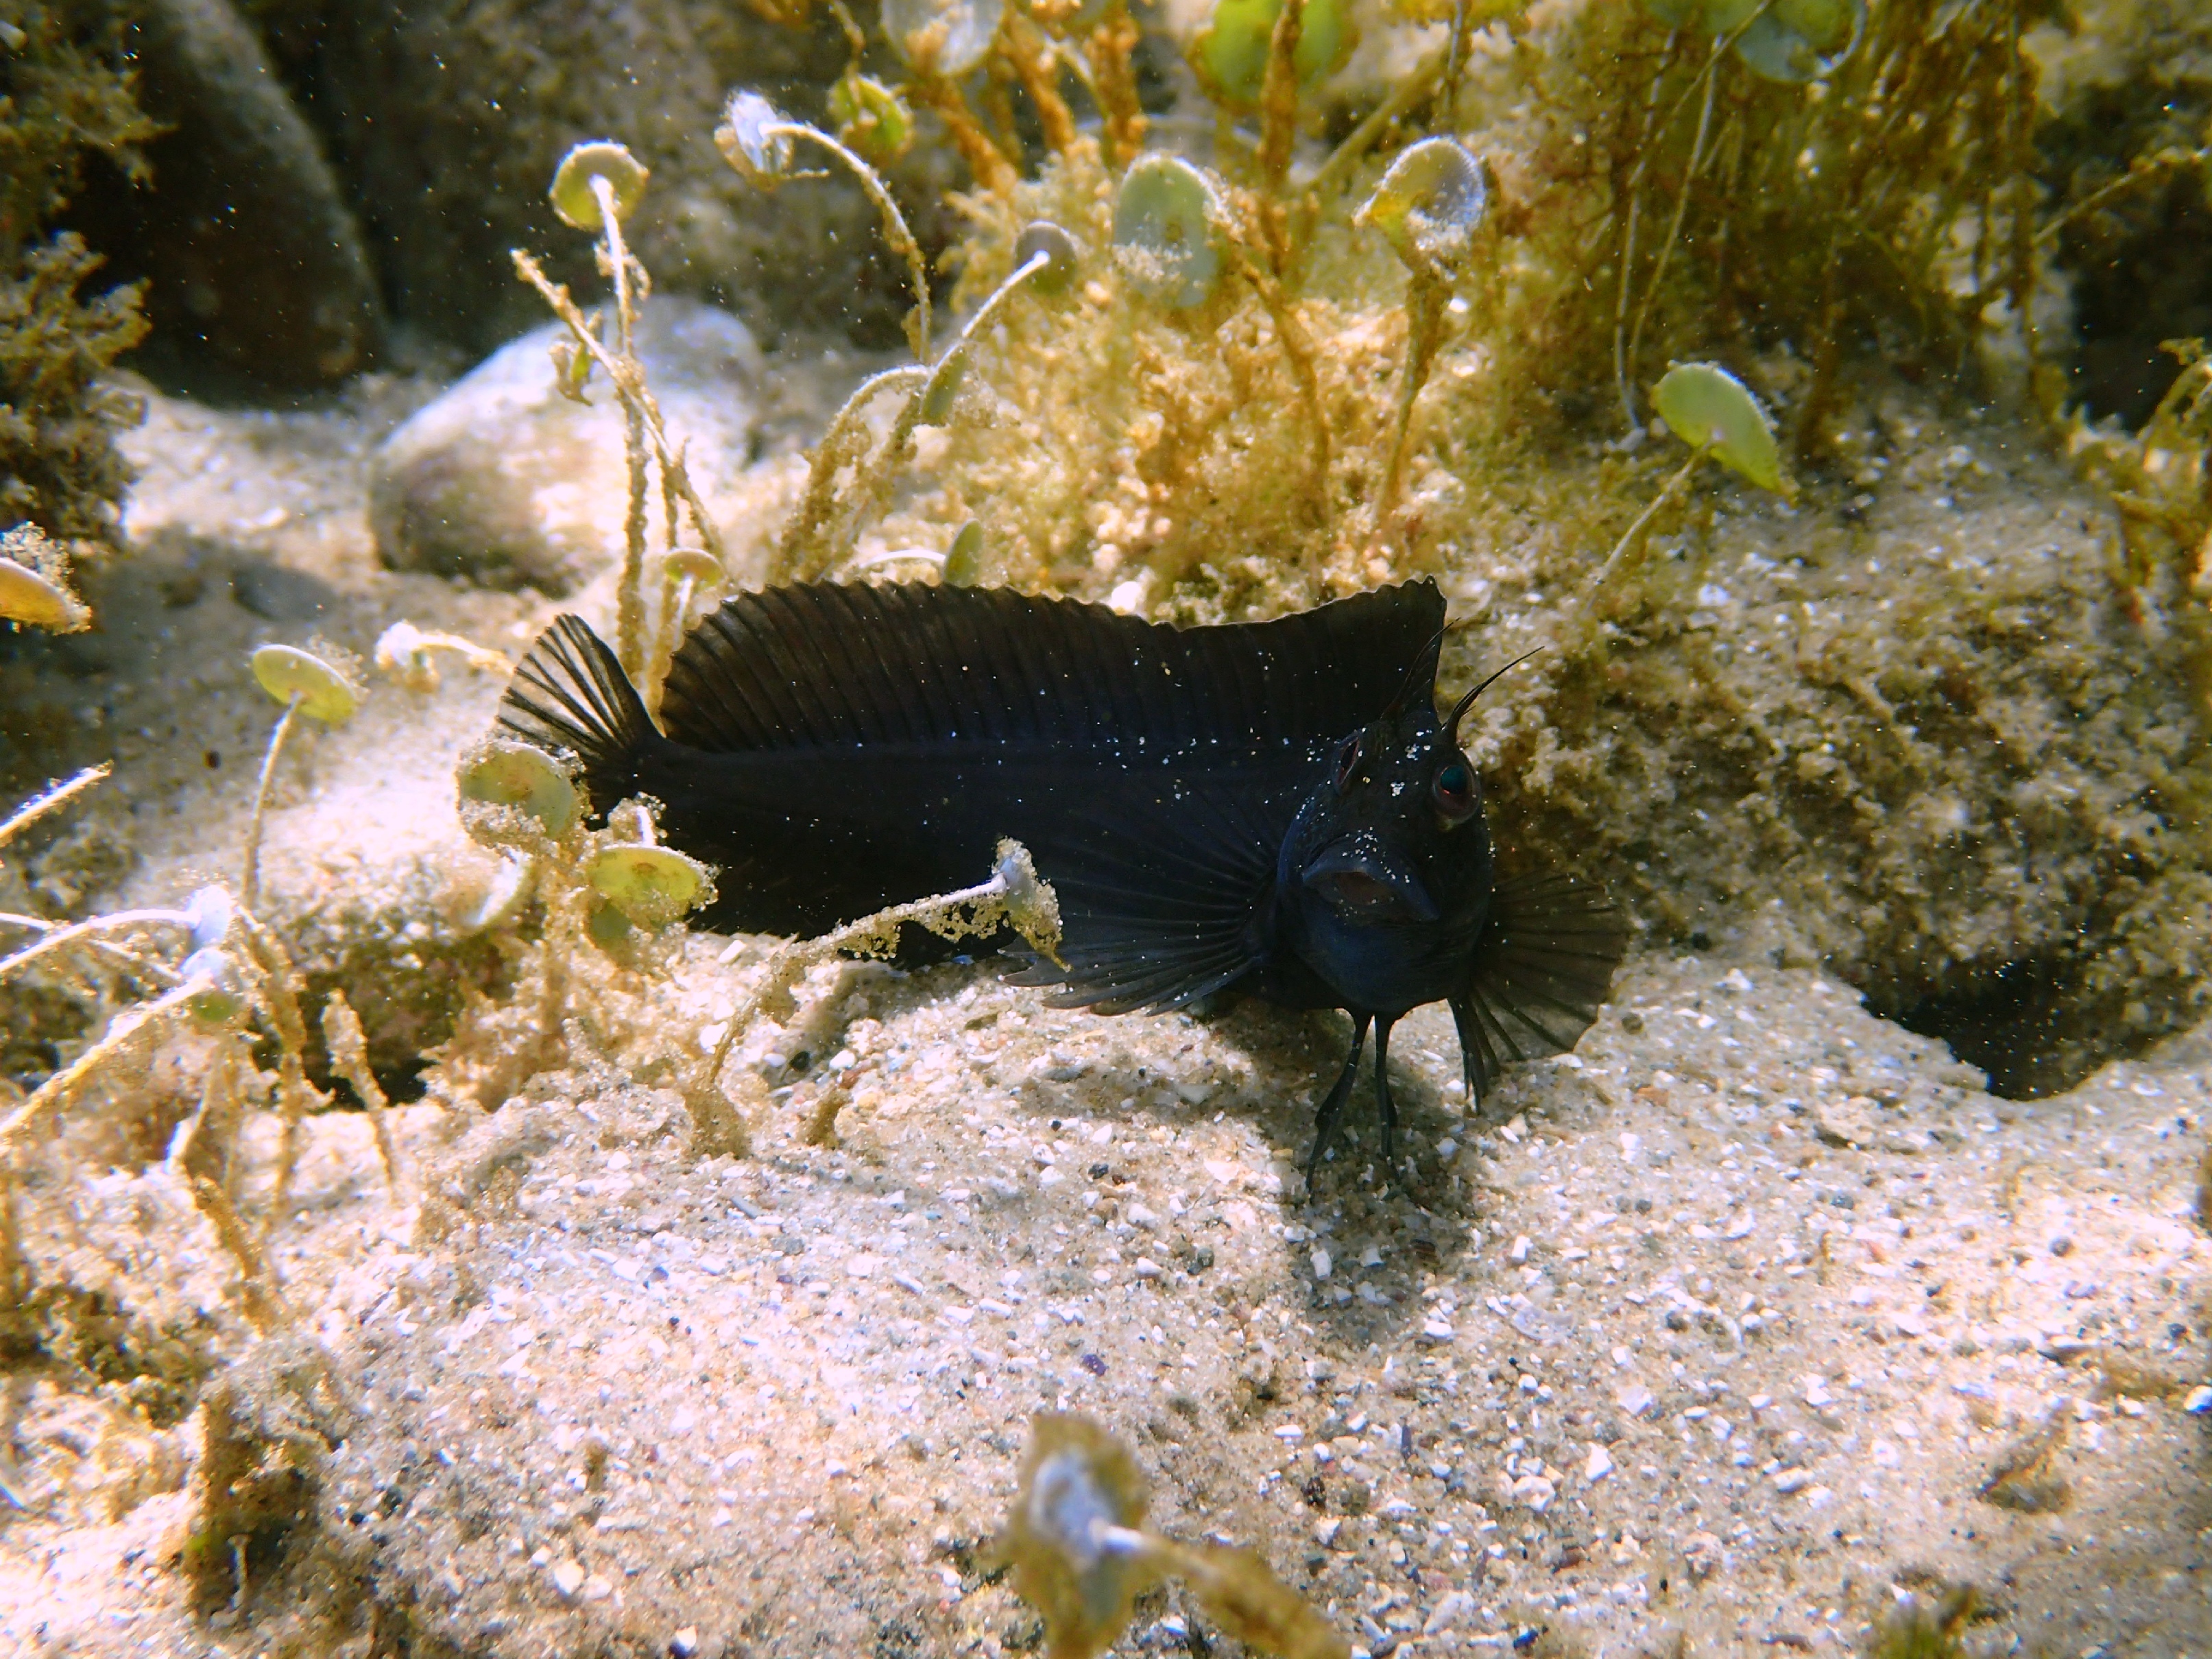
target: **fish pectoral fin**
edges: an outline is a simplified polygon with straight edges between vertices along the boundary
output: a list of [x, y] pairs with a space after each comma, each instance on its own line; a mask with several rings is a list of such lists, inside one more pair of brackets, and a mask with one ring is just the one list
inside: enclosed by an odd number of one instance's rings
[[1054, 886], [1061, 915], [1063, 968], [1036, 963], [1018, 977], [1022, 982], [1061, 986], [1054, 1006], [1092, 1007], [1106, 1013], [1177, 1007], [1232, 984], [1259, 963], [1263, 949], [1255, 924], [1272, 892], [1275, 855], [1289, 812], [1279, 789], [1255, 789], [1234, 779], [1183, 787], [1170, 799], [1102, 799], [1094, 819], [1030, 849], [1041, 874]]
[[1494, 1087], [1505, 1063], [1568, 1052], [1593, 1021], [1605, 1001], [1629, 939], [1626, 917], [1600, 886], [1571, 875], [1553, 874], [1499, 884], [1492, 896], [1491, 915], [1476, 948], [1474, 974], [1465, 993], [1452, 999], [1473, 1107]]

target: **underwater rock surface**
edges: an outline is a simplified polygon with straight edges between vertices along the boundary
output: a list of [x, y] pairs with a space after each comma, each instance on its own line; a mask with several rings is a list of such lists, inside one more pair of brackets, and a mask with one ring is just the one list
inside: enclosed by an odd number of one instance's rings
[[[1863, 989], [1879, 1011], [1950, 1040], [2008, 1096], [2050, 1092], [2196, 1018], [2212, 963], [2212, 889], [2203, 872], [2212, 834], [2202, 699], [2208, 629], [2202, 600], [2181, 592], [2132, 594], [2117, 581], [2110, 507], [2012, 428], [1949, 417], [1922, 399], [1892, 392], [1848, 435], [1858, 477], [1787, 508], [1728, 489], [1655, 550], [1634, 601], [1616, 612], [1610, 636], [1580, 663], [1530, 665], [1551, 683], [1544, 697], [1500, 702], [1477, 755], [1530, 848], [1584, 848], [1659, 934], [1734, 941], [1784, 963], [1820, 961]], [[1585, 556], [1540, 522], [1498, 553], [1519, 568], [1464, 602], [1481, 663], [1544, 638], [1547, 619], [1524, 595], [1573, 586]]]
[[162, 130], [143, 146], [151, 176], [133, 185], [109, 173], [71, 216], [125, 276], [148, 278], [147, 304], [163, 376], [216, 382], [224, 390], [289, 391], [331, 386], [370, 367], [384, 340], [384, 316], [368, 250], [337, 174], [246, 22], [227, 0], [155, 0], [142, 9], [131, 38], [139, 100]]
[[356, 187], [394, 311], [434, 337], [482, 351], [539, 320], [538, 304], [514, 280], [508, 251], [519, 246], [546, 252], [554, 278], [593, 287], [589, 241], [556, 222], [544, 193], [562, 153], [580, 140], [617, 137], [653, 172], [653, 187], [631, 235], [661, 287], [743, 307], [757, 325], [799, 319], [831, 326], [896, 291], [896, 265], [873, 254], [873, 213], [858, 190], [832, 180], [800, 186], [808, 211], [765, 201], [738, 181], [706, 140], [729, 88], [739, 84], [811, 104], [843, 65], [844, 41], [826, 12], [798, 28], [714, 0], [634, 0], [614, 7], [581, 0], [387, 2], [330, 10], [310, 70], [323, 120]]
[[[370, 465], [370, 515], [379, 555], [392, 568], [423, 571], [495, 587], [534, 586], [554, 596], [568, 592], [610, 565], [622, 549], [628, 489], [620, 406], [602, 380], [586, 386], [586, 405], [560, 392], [549, 349], [567, 332], [554, 323], [508, 343], [393, 433], [376, 451]], [[678, 296], [658, 296], [643, 313], [637, 347], [675, 441], [684, 446], [690, 474], [719, 520], [733, 506], [731, 494], [750, 462], [763, 359], [746, 325], [727, 313]]]

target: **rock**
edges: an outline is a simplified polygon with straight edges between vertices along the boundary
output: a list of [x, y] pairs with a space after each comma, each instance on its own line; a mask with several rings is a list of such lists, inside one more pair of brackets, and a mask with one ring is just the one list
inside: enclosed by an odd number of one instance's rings
[[[621, 557], [628, 487], [620, 405], [601, 374], [592, 376], [583, 406], [556, 392], [550, 349], [567, 331], [551, 323], [507, 343], [392, 434], [370, 460], [370, 518], [380, 556], [391, 568], [430, 572], [501, 588], [535, 586], [556, 596], [567, 592]], [[748, 462], [761, 358], [750, 331], [732, 315], [678, 296], [651, 301], [640, 324], [639, 352], [673, 442], [684, 447], [691, 479], [713, 512], [724, 503]], [[660, 520], [657, 487], [648, 512], [657, 545]]]
[[1530, 1474], [1518, 1477], [1510, 1485], [1509, 1494], [1513, 1500], [1525, 1505], [1535, 1513], [1541, 1514], [1555, 1498], [1557, 1491], [1555, 1485], [1543, 1476]]
[[[313, 106], [368, 220], [382, 231], [379, 260], [395, 313], [425, 333], [481, 352], [536, 320], [537, 301], [514, 277], [508, 251], [531, 248], [583, 298], [604, 292], [588, 237], [557, 222], [546, 196], [561, 155], [580, 139], [618, 139], [652, 170], [651, 184], [629, 227], [632, 245], [664, 291], [759, 308], [755, 320], [844, 330], [866, 317], [888, 338], [904, 308], [902, 267], [878, 234], [876, 215], [857, 184], [840, 171], [765, 195], [738, 179], [709, 141], [730, 89], [756, 88], [793, 112], [819, 119], [821, 90], [842, 71], [848, 52], [826, 9], [794, 25], [771, 21], [759, 8], [699, 0], [374, 0], [360, 6], [330, 6], [315, 36], [276, 47], [316, 88]], [[935, 202], [936, 190], [921, 189], [907, 199]], [[918, 153], [908, 172], [937, 164]]]
[[1870, 1110], [1871, 1102], [1868, 1097], [1854, 1096], [1841, 1101], [1822, 1101], [1814, 1107], [1815, 1131], [1822, 1140], [1838, 1146], [1872, 1147], [1880, 1135]]
[[92, 181], [74, 216], [94, 245], [110, 255], [114, 275], [146, 277], [154, 343], [136, 362], [158, 378], [225, 392], [309, 389], [333, 385], [368, 367], [382, 343], [384, 324], [375, 273], [337, 176], [252, 31], [228, 0], [150, 0], [136, 15], [131, 37], [139, 101], [164, 130], [143, 147], [151, 179], [136, 185], [117, 175]]
[[1434, 1636], [1454, 1628], [1467, 1620], [1476, 1609], [1475, 1599], [1465, 1590], [1454, 1590], [1442, 1598], [1430, 1613], [1422, 1627], [1423, 1637]]

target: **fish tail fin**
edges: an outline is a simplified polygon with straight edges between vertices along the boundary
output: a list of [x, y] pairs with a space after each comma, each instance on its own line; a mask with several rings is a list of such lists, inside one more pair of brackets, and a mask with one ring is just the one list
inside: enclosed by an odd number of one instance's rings
[[1601, 887], [1571, 875], [1554, 874], [1498, 884], [1477, 952], [1475, 971], [1467, 990], [1451, 1000], [1473, 1109], [1494, 1087], [1505, 1063], [1568, 1052], [1598, 1015], [1629, 939], [1626, 919]]
[[580, 617], [564, 613], [540, 635], [517, 669], [500, 706], [497, 724], [504, 732], [533, 746], [573, 755], [595, 811], [602, 811], [635, 793], [641, 762], [652, 745], [662, 741], [641, 697], [611, 648]]

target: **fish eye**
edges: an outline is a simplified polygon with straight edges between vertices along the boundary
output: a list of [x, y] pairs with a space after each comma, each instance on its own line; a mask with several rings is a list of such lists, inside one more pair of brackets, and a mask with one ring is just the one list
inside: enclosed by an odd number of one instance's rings
[[1464, 761], [1453, 761], [1440, 769], [1433, 779], [1432, 792], [1438, 810], [1449, 822], [1456, 824], [1472, 815], [1475, 806], [1474, 781], [1471, 770]]
[[1364, 757], [1364, 732], [1346, 738], [1339, 746], [1334, 763], [1334, 783], [1339, 793], [1347, 793], [1351, 787]]

